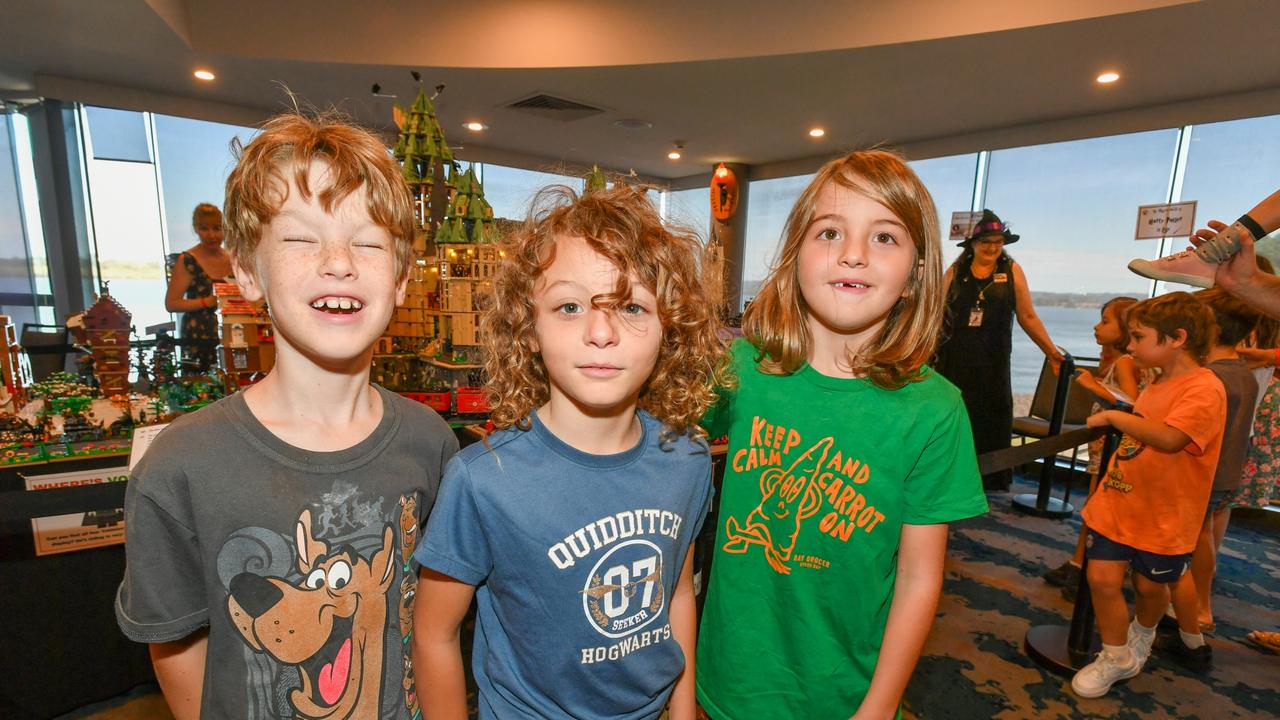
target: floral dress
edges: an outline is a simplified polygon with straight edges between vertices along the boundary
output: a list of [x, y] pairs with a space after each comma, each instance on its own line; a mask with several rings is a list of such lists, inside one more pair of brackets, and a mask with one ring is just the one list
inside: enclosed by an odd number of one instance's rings
[[1257, 408], [1254, 420], [1253, 431], [1240, 487], [1231, 493], [1226, 502], [1226, 507], [1251, 507], [1264, 508], [1277, 493], [1276, 488], [1280, 478], [1280, 373], [1273, 373], [1271, 380]]
[[[197, 346], [184, 346], [183, 351], [184, 361], [195, 364], [199, 373], [205, 373], [217, 365], [217, 342], [219, 338], [217, 314], [216, 308], [203, 308], [198, 310], [185, 312], [182, 316], [180, 336], [182, 340], [198, 340], [211, 342]], [[181, 261], [192, 278], [184, 296], [187, 299], [196, 299], [213, 295], [213, 281], [190, 253], [182, 253]]]

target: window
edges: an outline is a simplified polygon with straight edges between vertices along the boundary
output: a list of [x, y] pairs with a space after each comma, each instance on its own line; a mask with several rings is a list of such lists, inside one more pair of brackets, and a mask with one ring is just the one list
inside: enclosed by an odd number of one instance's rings
[[192, 228], [192, 212], [199, 203], [208, 202], [221, 208], [224, 202], [226, 177], [234, 166], [235, 158], [231, 149], [232, 140], [238, 138], [242, 144], [248, 144], [256, 131], [251, 128], [154, 114], [156, 153], [162, 190], [165, 227], [165, 253], [181, 252], [195, 245], [198, 241]]
[[[1099, 350], [1091, 334], [1102, 300], [1125, 294], [1140, 298], [1149, 294], [1150, 282], [1128, 271], [1127, 262], [1137, 256], [1154, 257], [1158, 252], [1158, 241], [1133, 241], [1138, 205], [1166, 202], [1179, 131], [1172, 129], [994, 151], [989, 162], [985, 206], [998, 214], [1022, 238], [1008, 249], [1022, 267], [1034, 296], [1037, 311], [1055, 343], [1076, 355], [1096, 357]], [[1012, 365], [1014, 393], [1032, 393], [1044, 358], [1025, 335], [1015, 331]]]
[[[1193, 126], [1181, 196], [1184, 200], [1197, 200], [1196, 225], [1203, 228], [1211, 218], [1230, 223], [1280, 187], [1280, 115], [1247, 119]], [[1259, 247], [1276, 264], [1280, 266], [1280, 234], [1274, 232]]]
[[782, 235], [787, 217], [797, 198], [812, 179], [813, 174], [750, 182], [747, 201], [746, 238], [744, 245], [742, 276], [742, 296], [744, 303], [754, 297], [760, 285], [768, 275], [782, 241]]
[[667, 192], [667, 219], [674, 223], [691, 229], [701, 238], [708, 239], [711, 225], [710, 198], [708, 187], [696, 187], [691, 189]]
[[[52, 303], [48, 296], [48, 275], [43, 248], [43, 237], [34, 187], [29, 136], [25, 118], [18, 114], [0, 113], [0, 313], [8, 316], [20, 333], [23, 323], [52, 321], [52, 313], [37, 300], [36, 272], [42, 277], [46, 305]], [[31, 238], [40, 252], [34, 259]]]
[[484, 163], [478, 164], [485, 197], [493, 208], [495, 217], [522, 220], [527, 216], [529, 205], [537, 191], [548, 185], [566, 185], [578, 191], [582, 191], [583, 183], [581, 178], [547, 172], [532, 171]]
[[132, 313], [135, 330], [141, 334], [146, 327], [174, 319], [163, 306], [167, 287], [165, 263], [167, 253], [185, 251], [197, 242], [191, 226], [191, 212], [200, 201], [223, 205], [225, 180], [235, 161], [229, 149], [232, 137], [247, 143], [255, 130], [251, 128], [131, 111], [84, 106], [82, 116], [94, 242], [95, 269], [113, 297]]
[[978, 153], [912, 161], [908, 163], [911, 168], [919, 177], [931, 194], [938, 213], [943, 252], [942, 256], [944, 268], [959, 255], [960, 249], [955, 246], [955, 242], [949, 240], [949, 230], [952, 212], [969, 211], [973, 203]]

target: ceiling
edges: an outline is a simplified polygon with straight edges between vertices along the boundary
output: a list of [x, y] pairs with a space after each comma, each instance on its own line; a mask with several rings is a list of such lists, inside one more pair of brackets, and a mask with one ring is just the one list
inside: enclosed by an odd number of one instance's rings
[[[702, 178], [714, 162], [731, 161], [752, 165], [752, 178], [802, 172], [843, 148], [878, 143], [897, 145], [920, 157], [1280, 112], [1280, 1], [1267, 0], [867, 0], [860, 2], [726, 0], [474, 0], [467, 2], [261, 0], [6, 0], [0, 38], [0, 98], [53, 97], [251, 125], [293, 104], [340, 108], [362, 122], [389, 130], [392, 100], [371, 95], [373, 82], [407, 105], [416, 89], [409, 71], [418, 70], [427, 86], [447, 86], [436, 102], [443, 126], [462, 157], [529, 167], [601, 165], [675, 183]], [[535, 116], [505, 106], [536, 93], [548, 93], [604, 110], [572, 122]], [[1107, 68], [1123, 73], [1120, 82], [1102, 87], [1093, 78]], [[219, 75], [213, 83], [199, 83], [190, 73], [205, 66]], [[485, 122], [489, 130], [475, 136], [461, 128], [469, 119]], [[650, 129], [624, 129], [614, 125], [620, 119], [644, 120]], [[677, 140], [686, 146], [681, 161], [665, 157]], [[828, 131], [820, 141], [806, 134], [816, 124]]]

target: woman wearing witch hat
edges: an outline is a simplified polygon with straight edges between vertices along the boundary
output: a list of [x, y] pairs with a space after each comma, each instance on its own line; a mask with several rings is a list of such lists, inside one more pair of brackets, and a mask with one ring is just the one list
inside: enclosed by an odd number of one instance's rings
[[[991, 210], [985, 211], [965, 241], [958, 245], [965, 250], [946, 272], [947, 299], [943, 339], [938, 349], [934, 367], [960, 389], [972, 423], [976, 449], [979, 454], [1009, 446], [1012, 426], [1012, 395], [1010, 383], [1010, 368], [1012, 321], [1015, 317], [1024, 331], [1046, 355], [1056, 372], [1062, 358], [1034, 309], [1029, 288], [1021, 268], [1004, 250], [1005, 246], [1018, 241], [1019, 235], [1010, 232], [1007, 225]], [[987, 490], [1008, 490], [1013, 474], [1007, 470], [982, 478]]]

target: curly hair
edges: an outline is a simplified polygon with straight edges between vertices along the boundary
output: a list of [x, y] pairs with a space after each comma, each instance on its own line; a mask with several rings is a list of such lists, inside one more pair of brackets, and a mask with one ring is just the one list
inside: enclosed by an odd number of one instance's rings
[[523, 226], [503, 244], [492, 286], [492, 300], [481, 319], [492, 421], [496, 427], [530, 428], [530, 413], [550, 399], [550, 386], [546, 367], [536, 348], [534, 295], [539, 280], [554, 261], [557, 239], [579, 238], [619, 270], [615, 291], [591, 298], [594, 307], [613, 310], [626, 304], [631, 296], [630, 283], [635, 280], [654, 293], [663, 333], [654, 369], [640, 392], [638, 405], [677, 433], [689, 432], [715, 399], [715, 387], [728, 385], [726, 348], [717, 336], [719, 297], [710, 289], [721, 284], [705, 281], [710, 268], [704, 260], [704, 248], [694, 232], [664, 225], [644, 190], [621, 183], [581, 196], [567, 186], [547, 186], [535, 196]]
[[314, 193], [308, 182], [309, 166], [314, 159], [329, 165], [329, 186], [316, 189], [321, 206], [328, 211], [353, 192], [364, 192], [370, 219], [390, 232], [394, 242], [397, 276], [403, 278], [412, 266], [415, 229], [411, 196], [397, 165], [383, 143], [368, 130], [346, 122], [341, 114], [330, 112], [311, 117], [288, 112], [269, 119], [249, 144], [242, 147], [238, 139], [232, 142], [238, 161], [226, 181], [225, 218], [227, 248], [244, 269], [252, 268], [263, 228], [280, 210], [288, 195], [291, 181], [305, 199]]
[[878, 388], [895, 389], [922, 378], [921, 369], [932, 355], [941, 329], [943, 304], [940, 237], [936, 210], [929, 192], [899, 154], [884, 150], [858, 150], [824, 164], [795, 202], [785, 224], [782, 246], [775, 264], [743, 317], [744, 334], [760, 352], [756, 363], [763, 373], [781, 375], [793, 373], [807, 361], [812, 340], [806, 320], [809, 311], [799, 285], [799, 251], [813, 222], [818, 195], [831, 183], [854, 191], [885, 206], [902, 221], [911, 238], [918, 268], [908, 279], [904, 295], [890, 311], [882, 329], [859, 352], [846, 359], [854, 374], [865, 374]]

